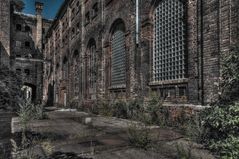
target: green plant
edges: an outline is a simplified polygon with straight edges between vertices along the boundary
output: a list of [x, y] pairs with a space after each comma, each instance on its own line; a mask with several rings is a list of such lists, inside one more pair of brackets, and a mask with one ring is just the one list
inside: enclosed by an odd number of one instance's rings
[[163, 126], [164, 125], [165, 125], [168, 113], [166, 107], [163, 107], [162, 105], [162, 101], [156, 92], [150, 92], [150, 94], [146, 110], [149, 114], [151, 118], [151, 121], [150, 119], [151, 124], [155, 124]]
[[35, 109], [34, 112], [35, 116], [34, 114], [34, 118], [40, 120], [48, 118], [47, 117], [46, 113], [45, 113], [43, 104], [37, 104], [39, 105], [35, 105], [34, 108]]
[[21, 103], [19, 103], [20, 110], [19, 108], [18, 114], [20, 119], [20, 123], [23, 129], [23, 131], [25, 131], [27, 127], [27, 124], [33, 119], [34, 115], [34, 105], [28, 100], [25, 101]]
[[227, 55], [222, 54], [222, 70], [221, 75], [222, 73], [221, 84], [221, 98], [219, 102], [222, 103], [230, 103], [234, 101], [239, 100], [238, 91], [239, 93], [239, 61], [239, 48], [237, 47], [235, 47], [231, 49], [230, 53], [226, 54]]
[[233, 159], [237, 159], [239, 156], [239, 150], [238, 146], [239, 142], [239, 110], [239, 102], [235, 102], [235, 104], [220, 106], [214, 106], [204, 111], [203, 116], [204, 114], [204, 126], [207, 131], [206, 135], [204, 140], [207, 145], [212, 150], [219, 153], [220, 155], [225, 157], [226, 156], [230, 157]]
[[71, 99], [69, 103], [70, 108], [78, 108], [78, 106], [79, 102], [78, 97], [75, 97]]
[[203, 142], [201, 141], [205, 138], [204, 136], [206, 133], [205, 127], [202, 124], [201, 117], [200, 119], [199, 115], [197, 115], [192, 117], [185, 123], [186, 127], [184, 131], [186, 135], [187, 136], [194, 141], [199, 142], [197, 143]]
[[113, 102], [111, 106], [113, 110], [113, 116], [120, 118], [125, 118], [126, 120], [127, 116], [127, 105], [126, 101], [121, 100], [117, 100]]
[[19, 109], [19, 103], [21, 103], [22, 99], [22, 93], [21, 89], [22, 83], [21, 79], [22, 79], [20, 75], [18, 75], [13, 71], [10, 68], [0, 65], [0, 111], [1, 109], [5, 110], [16, 111]]
[[192, 157], [191, 146], [187, 147], [187, 148], [182, 144], [178, 144], [176, 145], [177, 151], [177, 158], [180, 159], [192, 159]]
[[146, 112], [144, 112], [144, 107], [143, 103], [144, 103], [143, 99], [136, 98], [136, 99], [131, 100], [127, 101], [127, 118], [137, 120], [141, 120], [142, 114]]
[[50, 155], [53, 153], [54, 147], [51, 142], [52, 141], [43, 141], [41, 144], [41, 146], [46, 154], [49, 156]]
[[138, 148], [147, 149], [148, 149], [152, 142], [150, 133], [150, 129], [148, 128], [144, 125], [137, 123], [131, 123], [128, 128], [128, 137], [131, 144], [132, 145]]
[[112, 112], [113, 111], [111, 105], [109, 101], [104, 99], [99, 99], [97, 102], [98, 107], [98, 111], [100, 115], [107, 116], [112, 116], [113, 115]]

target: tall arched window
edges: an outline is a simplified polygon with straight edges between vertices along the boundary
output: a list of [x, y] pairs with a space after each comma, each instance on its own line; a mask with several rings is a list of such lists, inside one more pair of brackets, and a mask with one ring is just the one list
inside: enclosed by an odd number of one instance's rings
[[111, 50], [112, 48], [111, 66], [111, 84], [113, 87], [116, 86], [125, 86], [126, 82], [126, 58], [125, 35], [124, 28], [123, 24], [119, 24], [113, 33], [112, 38], [111, 45], [112, 43]]
[[153, 66], [153, 81], [158, 82], [156, 81], [161, 81], [179, 79], [185, 78], [185, 24], [184, 20], [185, 8], [183, 2], [180, 0], [162, 0], [158, 5], [154, 11], [154, 27], [153, 50], [153, 60], [152, 58]]
[[62, 71], [63, 75], [62, 73], [63, 79], [67, 79], [68, 75], [68, 61], [67, 57], [64, 57], [62, 67]]
[[79, 54], [78, 50], [75, 50], [73, 56], [73, 83], [72, 81], [73, 85], [74, 93], [75, 96], [79, 94], [79, 84], [81, 76], [79, 69], [80, 71], [80, 67], [78, 63], [79, 61]]
[[97, 74], [97, 61], [96, 48], [96, 44], [94, 39], [92, 39], [89, 41], [88, 48], [88, 53], [87, 51], [88, 57], [88, 64], [87, 68], [88, 72], [87, 74], [88, 78], [87, 80], [88, 84], [90, 97], [93, 98], [92, 95], [95, 95], [96, 93]]

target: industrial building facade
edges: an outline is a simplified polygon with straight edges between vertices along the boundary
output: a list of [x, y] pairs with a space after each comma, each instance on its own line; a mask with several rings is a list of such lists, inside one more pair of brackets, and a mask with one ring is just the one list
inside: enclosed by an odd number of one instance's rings
[[55, 104], [67, 106], [73, 100], [77, 100], [80, 102], [92, 102], [102, 98], [107, 99], [144, 97], [148, 96], [150, 91], [156, 91], [165, 101], [173, 103], [194, 104], [200, 104], [204, 105], [216, 101], [220, 95], [220, 87], [221, 55], [225, 55], [230, 53], [230, 49], [238, 43], [239, 7], [237, 0], [118, 0], [67, 0], [61, 7], [54, 22], [46, 36], [46, 40], [44, 52], [44, 59], [48, 62], [44, 65], [43, 90], [43, 100]]
[[35, 7], [36, 11], [36, 15], [25, 14], [18, 10], [15, 1], [9, 0], [0, 0], [1, 4], [0, 14], [1, 18], [0, 23], [0, 34], [1, 32], [0, 41], [0, 65], [5, 65], [9, 67], [19, 75], [26, 91], [26, 97], [30, 99], [33, 103], [34, 102], [42, 103], [43, 87], [43, 67], [44, 63], [43, 58], [43, 48], [44, 36], [47, 32], [48, 28], [52, 25], [52, 20], [47, 20], [42, 17], [43, 3], [36, 2]]

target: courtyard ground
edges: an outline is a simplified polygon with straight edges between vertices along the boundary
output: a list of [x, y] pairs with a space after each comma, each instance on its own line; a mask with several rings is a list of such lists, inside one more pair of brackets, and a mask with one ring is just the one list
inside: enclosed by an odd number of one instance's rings
[[[28, 124], [28, 133], [27, 137], [31, 139], [31, 144], [36, 146], [26, 148], [33, 154], [46, 158], [51, 154], [51, 158], [57, 158], [61, 159], [68, 158], [75, 158], [75, 159], [83, 157], [87, 158], [104, 159], [172, 159], [180, 158], [179, 153], [191, 154], [192, 158], [207, 159], [213, 159], [214, 157], [200, 145], [194, 143], [185, 138], [179, 133], [170, 128], [161, 128], [157, 126], [152, 126], [148, 127], [150, 130], [150, 136], [153, 141], [148, 149], [143, 149], [137, 148], [130, 144], [128, 131], [130, 126], [136, 122], [128, 120], [111, 117], [105, 117], [93, 115], [82, 112], [66, 110], [63, 111], [51, 108], [48, 114], [48, 118], [43, 120], [35, 120]], [[21, 144], [21, 125], [18, 117], [12, 119], [12, 132], [15, 137], [12, 143], [17, 146]], [[25, 153], [24, 149], [17, 153]]]

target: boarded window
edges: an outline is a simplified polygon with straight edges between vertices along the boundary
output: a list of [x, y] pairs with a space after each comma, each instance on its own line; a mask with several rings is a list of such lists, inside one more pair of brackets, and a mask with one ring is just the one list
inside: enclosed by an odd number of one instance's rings
[[21, 41], [16, 41], [16, 47], [20, 48], [22, 44]]
[[179, 0], [163, 0], [154, 11], [154, 30], [153, 53], [153, 81], [161, 81], [168, 80], [181, 79], [185, 77], [185, 34], [184, 11], [184, 4]]
[[119, 30], [115, 31], [112, 38], [112, 76], [111, 85], [114, 86], [120, 86], [125, 85], [126, 81], [126, 56], [125, 39], [125, 34], [123, 31]]

